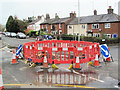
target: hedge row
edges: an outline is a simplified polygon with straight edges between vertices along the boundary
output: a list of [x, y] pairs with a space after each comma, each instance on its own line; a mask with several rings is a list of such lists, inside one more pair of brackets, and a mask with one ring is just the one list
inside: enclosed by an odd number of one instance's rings
[[[95, 42], [102, 44], [106, 43], [107, 44], [111, 44], [120, 43], [120, 38], [109, 38], [95, 37], [90, 37], [84, 36], [80, 36], [80, 41], [84, 41]], [[73, 40], [74, 38], [75, 41], [75, 36], [73, 39], [73, 36], [71, 35], [62, 35], [61, 39], [62, 37], [62, 40]], [[78, 36], [76, 36], [76, 40], [78, 40]], [[101, 41], [104, 39], [105, 39], [105, 41]]]

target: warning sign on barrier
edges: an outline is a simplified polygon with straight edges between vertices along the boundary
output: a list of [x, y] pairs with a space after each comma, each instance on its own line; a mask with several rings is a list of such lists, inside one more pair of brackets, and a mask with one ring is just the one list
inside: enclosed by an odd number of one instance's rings
[[104, 57], [105, 58], [111, 57], [110, 56], [110, 54], [108, 48], [106, 44], [102, 44], [104, 45], [100, 45], [100, 49], [102, 54]]

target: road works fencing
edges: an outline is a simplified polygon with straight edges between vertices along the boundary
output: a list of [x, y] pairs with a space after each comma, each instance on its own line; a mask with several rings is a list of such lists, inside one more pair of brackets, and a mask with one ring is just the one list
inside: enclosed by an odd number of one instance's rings
[[100, 56], [100, 52], [99, 43], [95, 43], [83, 41], [72, 41], [56, 40], [52, 40], [48, 41], [42, 41], [32, 42], [24, 43], [23, 50], [25, 59], [26, 59], [32, 62], [37, 63], [43, 63], [43, 59], [46, 52], [47, 60], [47, 62], [52, 64], [53, 60], [55, 64], [69, 64], [73, 61], [74, 64], [76, 61], [76, 56], [79, 55], [79, 62], [80, 64], [90, 62], [88, 61], [92, 61], [94, 60], [96, 55]]

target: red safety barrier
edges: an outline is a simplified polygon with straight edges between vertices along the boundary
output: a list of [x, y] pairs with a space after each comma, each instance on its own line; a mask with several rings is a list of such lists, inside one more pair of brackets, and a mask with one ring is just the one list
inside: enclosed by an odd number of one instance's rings
[[100, 53], [99, 43], [95, 43], [83, 41], [73, 41], [57, 40], [50, 40], [46, 41], [42, 41], [32, 42], [25, 43], [23, 48], [24, 54], [24, 56], [26, 59], [35, 63], [43, 63], [43, 61], [45, 53], [46, 53], [47, 61], [47, 62], [52, 64], [53, 60], [55, 64], [65, 64], [69, 63], [70, 64], [73, 60], [73, 63], [75, 63], [77, 54], [78, 52], [79, 58], [79, 62], [80, 64], [85, 63], [86, 63], [95, 59], [96, 53], [99, 57]]

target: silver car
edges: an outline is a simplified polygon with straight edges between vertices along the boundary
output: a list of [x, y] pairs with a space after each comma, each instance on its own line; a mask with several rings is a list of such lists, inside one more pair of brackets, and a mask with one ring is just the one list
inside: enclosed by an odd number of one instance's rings
[[26, 37], [27, 36], [23, 33], [17, 33], [16, 37], [18, 38], [25, 39]]
[[10, 34], [11, 37], [16, 37], [16, 33], [12, 32]]

